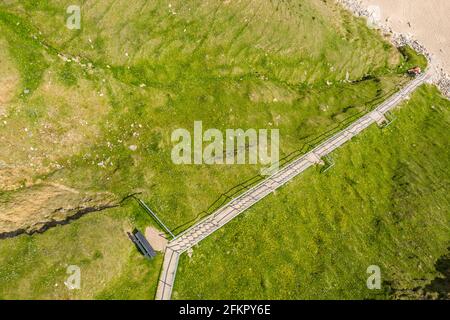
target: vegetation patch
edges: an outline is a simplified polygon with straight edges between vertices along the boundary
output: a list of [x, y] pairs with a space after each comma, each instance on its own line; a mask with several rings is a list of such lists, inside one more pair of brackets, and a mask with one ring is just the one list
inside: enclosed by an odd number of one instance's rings
[[[173, 298], [186, 299], [375, 299], [400, 298], [447, 298], [448, 294], [442, 286], [449, 281], [446, 261], [450, 239], [449, 190], [450, 178], [447, 168], [450, 159], [447, 137], [442, 134], [450, 125], [449, 100], [443, 99], [434, 87], [423, 87], [395, 112], [397, 121], [382, 130], [374, 126], [332, 154], [336, 165], [325, 173], [320, 173], [320, 168], [311, 169], [193, 248], [192, 257], [181, 256]], [[371, 264], [380, 266], [383, 281], [381, 290], [369, 290], [365, 284], [369, 275], [366, 271]]]
[[[1, 240], [0, 253], [0, 299], [153, 299], [155, 292], [162, 257], [161, 253], [150, 262], [138, 252], [126, 233], [137, 227], [141, 229], [152, 222], [142, 212], [138, 206], [130, 204], [128, 209], [112, 209], [102, 213], [92, 213], [67, 225], [55, 227], [42, 234], [29, 235], [22, 235], [14, 238]], [[70, 290], [64, 283], [70, 275], [67, 270], [72, 265], [80, 267], [81, 283], [81, 289]]]
[[[61, 215], [61, 203], [74, 196], [63, 192], [49, 198], [43, 197], [37, 207], [32, 199], [40, 199], [41, 186], [62, 185], [83, 195], [108, 194], [118, 200], [136, 192], [154, 210], [175, 233], [179, 233], [261, 179], [258, 166], [242, 165], [238, 166], [176, 165], [171, 162], [171, 133], [178, 128], [192, 128], [194, 121], [202, 121], [205, 127], [223, 130], [230, 128], [279, 129], [281, 137], [280, 154], [285, 165], [383, 101], [411, 79], [403, 74], [413, 64], [423, 65], [423, 59], [407, 48], [400, 51], [390, 45], [375, 31], [330, 1], [181, 1], [84, 1], [82, 5], [82, 28], [76, 31], [65, 28], [66, 8], [73, 3], [69, 0], [33, 1], [11, 1], [0, 3], [0, 58], [7, 62], [0, 65], [0, 74], [14, 74], [16, 80], [0, 103], [0, 202], [3, 217], [12, 217], [17, 208], [13, 201], [20, 199], [20, 208], [39, 208], [40, 215], [30, 218], [36, 211], [30, 209], [22, 210], [20, 229], [32, 229], [37, 217], [40, 223], [64, 220], [69, 215]], [[69, 225], [57, 226], [43, 234], [0, 240], [0, 297], [37, 298], [150, 298], [156, 283], [161, 257], [151, 262], [142, 261], [126, 237], [125, 230], [141, 223], [133, 205], [126, 201], [121, 207], [83, 217]], [[89, 286], [86, 291], [68, 291], [60, 285], [68, 264], [81, 264]], [[1, 218], [2, 232], [16, 232], [18, 227], [8, 218]], [[319, 251], [327, 245], [327, 236], [315, 233], [313, 241]], [[262, 283], [269, 288], [275, 281], [268, 276]], [[380, 226], [379, 218], [373, 217], [374, 224]], [[406, 166], [405, 172], [416, 169]], [[294, 271], [285, 269], [287, 276]]]

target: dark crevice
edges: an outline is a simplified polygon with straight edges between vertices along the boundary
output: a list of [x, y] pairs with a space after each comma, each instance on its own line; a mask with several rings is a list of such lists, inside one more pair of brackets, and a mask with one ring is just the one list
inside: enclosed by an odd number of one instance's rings
[[[26, 235], [41, 234], [53, 227], [66, 225], [80, 218], [89, 213], [94, 212], [99, 212], [105, 210], [119, 207], [128, 199], [140, 193], [133, 193], [128, 195], [118, 202], [114, 203], [78, 209], [69, 210], [72, 212], [76, 212], [72, 215], [67, 215], [64, 219], [58, 220], [51, 220], [44, 223], [39, 229], [31, 230], [26, 229], [22, 228], [13, 231], [0, 233], [0, 240], [11, 238], [21, 235], [26, 234]], [[58, 209], [53, 212], [56, 212], [60, 209]]]

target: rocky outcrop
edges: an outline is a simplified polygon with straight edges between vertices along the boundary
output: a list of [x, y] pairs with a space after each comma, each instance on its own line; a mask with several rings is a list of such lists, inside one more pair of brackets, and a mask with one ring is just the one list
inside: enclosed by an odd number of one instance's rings
[[90, 212], [98, 211], [119, 206], [121, 201], [113, 194], [106, 192], [89, 193], [87, 192], [80, 192], [62, 185], [48, 183], [50, 184], [41, 184], [9, 192], [0, 193], [0, 239], [14, 236], [25, 233], [30, 234], [37, 232], [42, 232], [53, 226], [65, 224]]

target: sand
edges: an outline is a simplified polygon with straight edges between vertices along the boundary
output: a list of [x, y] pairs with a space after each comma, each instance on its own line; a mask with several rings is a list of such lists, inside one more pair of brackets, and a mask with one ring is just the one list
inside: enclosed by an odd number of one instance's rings
[[145, 230], [145, 236], [147, 240], [153, 248], [154, 250], [159, 251], [161, 252], [165, 250], [168, 240], [164, 237], [164, 233], [163, 233], [152, 227], [147, 227]]
[[393, 31], [405, 34], [410, 34], [428, 49], [426, 50], [433, 55], [433, 60], [442, 66], [447, 73], [450, 73], [450, 21], [449, 17], [450, 13], [450, 0], [362, 0], [362, 5], [367, 8], [372, 12], [376, 12], [378, 6], [380, 15], [381, 22], [392, 28]]

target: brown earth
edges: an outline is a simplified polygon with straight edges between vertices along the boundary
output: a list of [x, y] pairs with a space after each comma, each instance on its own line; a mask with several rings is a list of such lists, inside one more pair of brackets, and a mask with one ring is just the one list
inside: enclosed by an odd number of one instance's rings
[[3, 40], [0, 39], [0, 93], [0, 117], [6, 113], [6, 105], [14, 96], [16, 92], [18, 85], [20, 81], [20, 77], [18, 71], [14, 67], [11, 62], [8, 52], [6, 50], [2, 50], [1, 48], [5, 48], [5, 44]]
[[163, 233], [156, 229], [152, 227], [147, 227], [145, 230], [145, 236], [148, 241], [153, 248], [157, 251], [161, 251], [161, 252], [165, 250], [168, 240], [164, 237], [164, 233]]
[[109, 193], [86, 193], [75, 190], [68, 187], [56, 184], [40, 184], [10, 192], [6, 192], [0, 193], [0, 238], [10, 237], [23, 233], [31, 233], [44, 231], [50, 227], [60, 224], [65, 224], [70, 220], [90, 212], [97, 211], [118, 206], [120, 201], [113, 195]]

